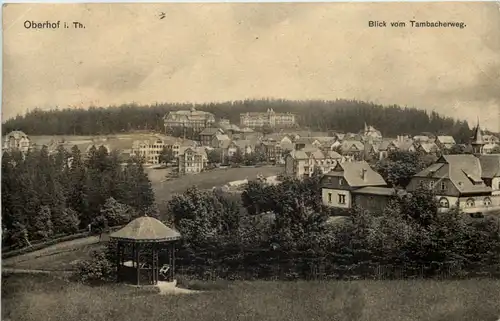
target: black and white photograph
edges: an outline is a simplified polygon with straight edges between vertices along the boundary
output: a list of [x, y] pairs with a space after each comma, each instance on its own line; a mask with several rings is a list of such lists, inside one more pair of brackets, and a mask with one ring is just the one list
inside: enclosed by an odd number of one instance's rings
[[175, 321], [269, 321], [500, 321], [500, 6], [498, 2], [352, 2], [200, 3], [9, 3], [2, 6], [1, 203], [1, 319], [7, 321], [93, 320], [114, 321]]

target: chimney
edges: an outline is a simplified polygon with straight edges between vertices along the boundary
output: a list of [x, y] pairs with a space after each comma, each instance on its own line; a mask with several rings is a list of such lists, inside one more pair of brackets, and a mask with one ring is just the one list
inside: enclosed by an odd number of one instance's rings
[[364, 181], [365, 180], [365, 176], [367, 171], [364, 167], [361, 172], [361, 177]]

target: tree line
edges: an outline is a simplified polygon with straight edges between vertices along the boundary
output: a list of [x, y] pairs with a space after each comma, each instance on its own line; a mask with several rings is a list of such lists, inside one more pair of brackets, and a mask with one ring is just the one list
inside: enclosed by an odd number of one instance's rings
[[42, 148], [33, 150], [24, 155], [19, 152], [4, 152], [2, 159], [2, 246], [12, 248], [28, 246], [33, 242], [49, 239], [57, 235], [71, 234], [90, 225], [97, 229], [128, 223], [132, 217], [146, 213], [155, 216], [154, 197], [150, 181], [143, 168], [141, 159], [132, 158], [126, 165], [122, 165], [117, 152], [109, 152], [103, 147], [90, 149], [87, 155], [83, 155], [76, 145], [69, 152], [61, 146], [53, 153], [49, 153], [48, 148], [44, 146]]
[[312, 130], [350, 132], [358, 132], [364, 128], [365, 122], [374, 126], [381, 131], [384, 136], [391, 137], [403, 134], [416, 135], [425, 132], [452, 135], [458, 142], [463, 143], [467, 142], [472, 134], [467, 122], [440, 115], [435, 112], [428, 112], [414, 108], [404, 108], [396, 105], [390, 106], [383, 106], [371, 103], [353, 100], [337, 100], [332, 101], [314, 100], [301, 101], [281, 100], [248, 100], [217, 103], [195, 104], [166, 103], [151, 105], [142, 105], [132, 104], [107, 107], [91, 107], [87, 110], [69, 108], [58, 110], [43, 110], [37, 109], [30, 111], [25, 115], [16, 117], [8, 120], [2, 125], [4, 134], [14, 130], [25, 130], [30, 135], [103, 135], [138, 130], [150, 130], [160, 132], [164, 132], [163, 116], [170, 111], [183, 110], [193, 108], [213, 113], [218, 118], [228, 118], [232, 123], [239, 124], [240, 114], [246, 112], [264, 112], [271, 108], [278, 112], [291, 112], [296, 114], [300, 126], [308, 128]]

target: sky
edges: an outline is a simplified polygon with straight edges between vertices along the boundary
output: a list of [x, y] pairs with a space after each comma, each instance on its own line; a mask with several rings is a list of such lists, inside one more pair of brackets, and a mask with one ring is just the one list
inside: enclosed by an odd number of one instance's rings
[[[457, 2], [427, 3], [390, 3], [224, 3], [214, 4], [10, 4], [3, 7], [3, 78], [2, 121], [35, 108], [106, 106], [126, 103], [153, 104], [157, 102], [210, 102], [258, 98], [313, 99], [354, 99], [434, 110], [445, 115], [467, 120], [474, 126], [478, 116], [483, 128], [500, 132], [500, 5], [494, 2], [474, 3]], [[369, 28], [369, 20], [402, 21], [457, 21], [466, 23], [466, 28]], [[24, 27], [25, 21], [81, 22], [86, 28], [32, 30]]]

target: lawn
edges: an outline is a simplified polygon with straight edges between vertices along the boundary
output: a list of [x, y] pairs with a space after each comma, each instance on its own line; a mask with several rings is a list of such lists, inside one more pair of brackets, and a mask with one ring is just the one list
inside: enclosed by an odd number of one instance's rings
[[269, 166], [263, 167], [248, 167], [234, 168], [218, 169], [191, 175], [185, 175], [171, 180], [163, 181], [166, 175], [167, 169], [148, 169], [148, 174], [152, 183], [156, 199], [158, 203], [170, 200], [174, 194], [180, 194], [190, 187], [194, 185], [201, 189], [210, 189], [215, 186], [221, 186], [229, 182], [246, 179], [255, 179], [260, 174], [266, 177], [277, 175], [283, 171], [283, 167]]
[[80, 260], [85, 260], [90, 258], [93, 251], [103, 247], [103, 243], [93, 243], [95, 244], [77, 245], [64, 249], [45, 252], [41, 252], [37, 255], [27, 256], [21, 260], [8, 260], [1, 265], [5, 268], [12, 268], [26, 270], [66, 271], [76, 270], [76, 263]]
[[153, 292], [122, 285], [90, 287], [64, 281], [48, 275], [4, 275], [2, 282], [2, 320], [44, 320], [107, 320], [111, 321], [164, 320], [180, 320], [184, 321], [199, 320], [288, 320], [293, 321], [328, 320], [349, 321], [358, 320], [411, 321], [415, 320], [438, 321], [496, 321], [500, 315], [500, 281], [488, 280], [444, 281], [406, 281], [298, 282], [240, 282], [228, 283], [224, 288], [190, 295], [158, 295]]

